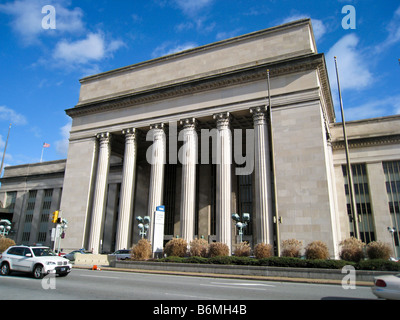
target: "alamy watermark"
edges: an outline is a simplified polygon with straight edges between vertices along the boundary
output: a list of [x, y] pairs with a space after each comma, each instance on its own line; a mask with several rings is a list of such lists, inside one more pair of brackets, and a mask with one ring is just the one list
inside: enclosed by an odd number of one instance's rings
[[[200, 129], [200, 138], [201, 144], [198, 143], [199, 139], [197, 131], [194, 128], [190, 129], [185, 128], [178, 133], [178, 124], [175, 122], [169, 122], [168, 139], [168, 154], [162, 151], [166, 150], [167, 138], [165, 131], [161, 128], [153, 128], [149, 130], [146, 136], [146, 141], [153, 141], [152, 145], [146, 150], [146, 159], [149, 164], [185, 164], [216, 164], [227, 165], [236, 164], [235, 171], [236, 175], [249, 175], [253, 173], [255, 161], [255, 129], [227, 129], [220, 130], [215, 128], [211, 129]], [[178, 141], [183, 141], [182, 146], [178, 149]], [[200, 157], [197, 156], [200, 150]], [[265, 142], [265, 139], [260, 140]]]
[[42, 14], [46, 14], [42, 19], [42, 28], [46, 30], [51, 29], [56, 29], [56, 10], [54, 6], [50, 5], [46, 5], [42, 7]]
[[351, 29], [356, 29], [356, 10], [354, 6], [350, 5], [347, 5], [342, 8], [342, 14], [347, 14], [343, 17], [342, 22], [342, 28], [346, 30]]
[[347, 265], [342, 268], [342, 273], [345, 274], [346, 274], [342, 279], [342, 288], [346, 290], [350, 289], [352, 290], [356, 289], [356, 271], [354, 267], [349, 265]]
[[41, 282], [42, 289], [47, 290], [55, 290], [56, 288], [56, 273], [50, 273], [42, 279]]

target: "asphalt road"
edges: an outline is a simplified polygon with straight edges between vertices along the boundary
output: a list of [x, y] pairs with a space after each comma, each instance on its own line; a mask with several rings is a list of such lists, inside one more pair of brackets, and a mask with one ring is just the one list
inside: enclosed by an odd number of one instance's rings
[[247, 300], [311, 300], [376, 299], [369, 287], [358, 286], [355, 290], [346, 290], [338, 285], [328, 285], [293, 283], [213, 278], [169, 275], [159, 275], [111, 271], [100, 271], [73, 269], [69, 275], [63, 278], [48, 276], [41, 280], [37, 280], [25, 274], [13, 274], [6, 277], [0, 276], [0, 299], [17, 300], [117, 300], [160, 300], [164, 301], [171, 300], [201, 300], [205, 301], [220, 300], [238, 301]]

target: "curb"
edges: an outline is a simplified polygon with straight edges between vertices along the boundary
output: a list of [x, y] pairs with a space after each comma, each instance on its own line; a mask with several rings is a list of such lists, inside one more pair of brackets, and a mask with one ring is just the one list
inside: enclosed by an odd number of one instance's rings
[[[187, 276], [206, 277], [228, 279], [254, 280], [265, 281], [288, 282], [292, 282], [314, 284], [321, 284], [342, 285], [342, 281], [333, 279], [319, 279], [301, 278], [285, 277], [263, 276], [242, 275], [228, 274], [204, 273], [192, 272], [176, 271], [154, 270], [123, 268], [105, 266], [101, 266], [101, 271], [110, 271], [127, 272], [138, 273], [155, 274], [172, 275]], [[374, 282], [364, 281], [357, 281], [356, 284], [358, 286], [365, 286], [370, 287], [374, 285]], [[73, 268], [80, 269], [93, 270], [93, 266], [81, 265], [74, 265]], [[100, 271], [99, 268], [95, 271]]]

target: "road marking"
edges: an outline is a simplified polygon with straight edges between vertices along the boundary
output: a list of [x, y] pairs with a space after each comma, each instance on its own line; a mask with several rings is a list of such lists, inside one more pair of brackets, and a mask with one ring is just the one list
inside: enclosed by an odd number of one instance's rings
[[13, 279], [27, 281], [35, 280], [36, 281], [35, 279], [24, 278], [13, 276], [4, 276], [0, 277], [0, 279]]
[[121, 279], [118, 277], [113, 277], [103, 276], [97, 275], [99, 276], [95, 275], [79, 275], [82, 277], [86, 277], [101, 278], [116, 279]]
[[[221, 288], [228, 288], [232, 289], [235, 285], [230, 285], [232, 284], [227, 285], [213, 284], [199, 284], [202, 286], [214, 287]], [[255, 288], [253, 287], [249, 288], [243, 287], [240, 289], [245, 290], [254, 290], [265, 291], [268, 289], [264, 288]], [[272, 286], [270, 287], [274, 287], [276, 286]]]
[[[206, 299], [211, 300], [215, 300], [215, 298], [201, 296], [197, 296], [182, 294], [169, 293], [165, 293], [165, 295], [177, 296], [191, 298], [202, 299], [200, 300]], [[217, 300], [225, 300], [223, 299], [217, 298], [219, 299]]]
[[238, 286], [259, 286], [272, 287], [276, 287], [275, 285], [271, 285], [258, 283], [241, 283], [243, 282], [237, 283], [233, 283], [227, 282], [229, 283], [217, 282], [211, 282], [211, 284], [223, 285]]

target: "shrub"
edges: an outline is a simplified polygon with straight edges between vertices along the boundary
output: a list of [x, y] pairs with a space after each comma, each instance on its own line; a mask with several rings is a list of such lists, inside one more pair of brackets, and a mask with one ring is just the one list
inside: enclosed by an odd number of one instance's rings
[[284, 257], [300, 257], [301, 255], [302, 242], [298, 240], [294, 239], [288, 239], [290, 240], [286, 240], [282, 241], [282, 250], [281, 255]]
[[327, 246], [324, 242], [320, 241], [313, 241], [306, 246], [305, 251], [305, 255], [307, 259], [328, 259], [329, 257], [329, 251]]
[[192, 256], [188, 258], [187, 258], [185, 262], [188, 263], [207, 264], [209, 259], [205, 257], [196, 256]]
[[364, 256], [363, 250], [365, 245], [362, 241], [357, 239], [353, 237], [341, 241], [339, 245], [343, 247], [342, 248], [340, 254], [340, 258], [343, 260], [357, 262], [358, 262], [365, 257]]
[[187, 241], [181, 238], [175, 238], [171, 240], [165, 245], [164, 251], [167, 255], [168, 256], [174, 256], [183, 257], [187, 255]]
[[208, 241], [204, 239], [196, 239], [190, 242], [190, 256], [205, 257], [207, 257], [208, 251]]
[[354, 267], [358, 270], [369, 270], [390, 271], [400, 271], [400, 263], [392, 261], [380, 259], [374, 259], [370, 260], [363, 260], [359, 262]]
[[379, 241], [370, 242], [367, 246], [366, 252], [369, 259], [379, 259], [388, 260], [392, 254], [392, 250], [390, 245]]
[[260, 243], [256, 245], [254, 249], [254, 254], [257, 259], [259, 259], [268, 258], [273, 256], [273, 246], [270, 244], [262, 243]]
[[131, 251], [131, 255], [132, 259], [139, 260], [146, 260], [151, 258], [152, 254], [152, 250], [151, 243], [146, 239], [142, 239], [138, 241], [138, 244], [133, 247]]
[[214, 242], [209, 245], [209, 250], [208, 255], [209, 257], [224, 256], [229, 256], [230, 252], [229, 253], [229, 248], [226, 244], [219, 242]]
[[244, 242], [241, 242], [241, 243], [237, 245], [235, 251], [234, 250], [234, 255], [238, 257], [246, 257], [250, 256], [251, 250], [251, 248], [249, 244]]
[[5, 251], [6, 250], [10, 247], [15, 245], [15, 244], [14, 240], [8, 238], [2, 237], [0, 237], [0, 253]]

